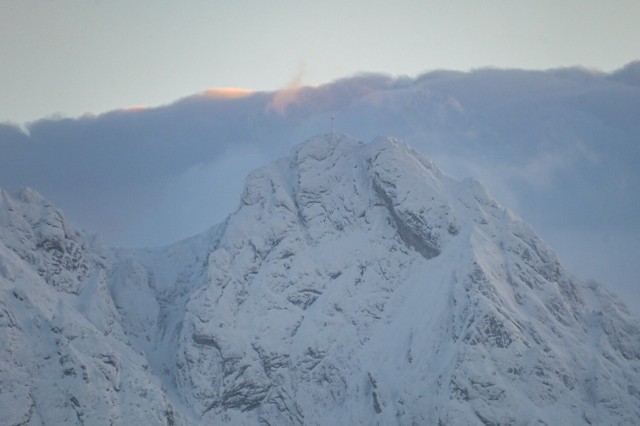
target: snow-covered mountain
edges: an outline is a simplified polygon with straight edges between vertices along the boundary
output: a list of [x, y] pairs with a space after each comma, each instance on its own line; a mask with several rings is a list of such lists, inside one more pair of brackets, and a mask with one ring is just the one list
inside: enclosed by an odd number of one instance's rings
[[562, 268], [553, 252], [526, 224], [495, 202], [475, 180], [456, 181], [440, 172], [434, 164], [402, 142], [386, 138], [364, 145], [343, 135], [320, 135], [295, 148], [290, 155], [249, 175], [239, 208], [225, 221], [204, 234], [165, 248], [150, 250], [109, 250], [97, 239], [71, 229], [58, 211], [30, 189], [16, 197], [0, 193], [0, 409], [7, 424], [329, 424], [489, 424], [640, 424], [640, 329], [621, 303], [600, 285], [579, 283]]
[[173, 408], [166, 398], [163, 383], [150, 372], [146, 355], [133, 347], [122, 326], [123, 321], [110, 293], [109, 283], [114, 261], [112, 253], [97, 240], [72, 229], [59, 211], [32, 190], [25, 189], [16, 198], [0, 190], [0, 425], [120, 424], [168, 424], [174, 416]]

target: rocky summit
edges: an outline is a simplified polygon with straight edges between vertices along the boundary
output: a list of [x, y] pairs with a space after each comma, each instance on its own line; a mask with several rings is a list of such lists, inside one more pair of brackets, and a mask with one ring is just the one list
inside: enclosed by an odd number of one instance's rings
[[71, 228], [60, 211], [29, 188], [16, 195], [0, 192], [0, 411], [5, 425], [112, 424], [190, 425], [195, 424], [265, 425], [410, 424], [457, 425], [640, 425], [640, 328], [621, 302], [597, 283], [580, 283], [564, 270], [552, 250], [519, 218], [492, 199], [477, 181], [448, 178], [429, 160], [401, 141], [385, 137], [366, 144], [336, 133], [315, 137], [293, 149], [290, 156], [249, 174], [239, 206], [225, 222], [196, 237], [159, 249], [121, 250], [106, 248], [99, 238]]

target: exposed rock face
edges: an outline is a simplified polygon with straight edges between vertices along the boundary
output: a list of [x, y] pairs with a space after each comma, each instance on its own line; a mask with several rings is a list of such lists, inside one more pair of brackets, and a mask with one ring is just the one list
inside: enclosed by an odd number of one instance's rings
[[[195, 238], [159, 250], [111, 252], [70, 229], [51, 206], [43, 218], [17, 219], [33, 202], [16, 200], [2, 193], [0, 275], [2, 290], [0, 324], [6, 346], [0, 377], [7, 392], [0, 394], [0, 411], [5, 411], [8, 395], [19, 398], [27, 409], [11, 411], [13, 425], [42, 418], [41, 406], [55, 407], [56, 419], [79, 423], [93, 417], [124, 424], [138, 416], [147, 424], [483, 424], [639, 424], [640, 420], [640, 331], [621, 303], [596, 284], [582, 285], [565, 272], [551, 250], [525, 224], [490, 198], [478, 182], [454, 180], [442, 174], [431, 162], [400, 141], [384, 138], [365, 145], [338, 134], [317, 137], [296, 148], [290, 156], [249, 175], [239, 208], [224, 223]], [[41, 337], [37, 343], [26, 337], [27, 331]], [[50, 390], [59, 375], [59, 393]]]
[[[33, 190], [25, 189], [14, 199], [4, 191], [0, 195], [1, 212], [0, 223], [3, 243], [23, 260], [33, 267], [37, 272], [49, 285], [57, 290], [69, 293], [79, 294], [90, 273], [90, 260], [86, 258], [82, 245], [85, 243], [78, 232], [71, 229], [63, 218], [61, 212], [54, 207]], [[107, 256], [106, 251], [97, 249], [95, 256]]]

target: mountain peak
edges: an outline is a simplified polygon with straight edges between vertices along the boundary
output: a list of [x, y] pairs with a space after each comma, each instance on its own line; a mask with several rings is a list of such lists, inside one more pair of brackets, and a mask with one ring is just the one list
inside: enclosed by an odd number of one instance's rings
[[359, 142], [347, 135], [340, 133], [331, 134], [327, 133], [314, 136], [303, 143], [294, 148], [293, 152], [295, 156], [301, 159], [308, 157], [318, 161], [323, 160], [335, 153], [346, 153], [361, 146], [363, 142]]
[[[590, 332], [582, 324], [590, 311], [575, 280], [562, 269], [554, 253], [521, 220], [490, 198], [479, 183], [469, 180], [461, 182], [444, 175], [431, 161], [394, 138], [380, 138], [367, 145], [341, 135], [320, 135], [293, 149], [291, 156], [253, 173], [247, 182], [242, 206], [229, 220], [219, 245], [210, 256], [208, 270], [212, 285], [201, 290], [187, 305], [179, 364], [185, 367], [177, 371], [181, 392], [206, 418], [221, 419], [233, 412], [235, 421], [279, 423], [304, 423], [305, 419], [325, 419], [327, 423], [348, 421], [417, 423], [517, 423], [519, 418], [534, 418], [550, 424], [552, 416], [536, 409], [561, 398], [567, 405], [561, 416], [569, 423], [583, 422], [582, 414], [572, 414], [571, 405], [585, 406], [584, 418], [598, 419], [583, 391], [592, 357], [629, 353], [619, 346], [590, 356]], [[228, 358], [243, 372], [221, 382]], [[608, 412], [616, 418], [634, 418], [638, 413], [622, 409]], [[626, 381], [620, 367], [611, 367], [620, 381]], [[323, 407], [332, 407], [335, 417], [327, 418]], [[576, 344], [566, 348], [561, 343], [571, 337]], [[388, 367], [372, 360], [393, 359]], [[631, 407], [631, 396], [617, 393]], [[208, 383], [217, 383], [213, 392]]]
[[34, 189], [29, 187], [25, 187], [19, 192], [18, 196], [21, 201], [28, 203], [34, 203], [32, 204], [41, 203], [45, 203], [46, 201], [42, 195]]

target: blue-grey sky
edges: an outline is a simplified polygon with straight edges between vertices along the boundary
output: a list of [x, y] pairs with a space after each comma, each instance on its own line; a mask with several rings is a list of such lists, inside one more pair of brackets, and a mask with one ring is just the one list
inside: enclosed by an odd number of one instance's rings
[[127, 107], [160, 105], [212, 87], [240, 87], [256, 90], [274, 90], [295, 81], [315, 85], [364, 71], [414, 76], [430, 69], [468, 70], [487, 66], [534, 69], [581, 65], [611, 72], [637, 57], [640, 51], [640, 2], [636, 0], [538, 0], [534, 1], [478, 0], [315, 1], [289, 0], [268, 1], [254, 0], [217, 1], [207, 0], [172, 1], [168, 0], [0, 0], [0, 122], [22, 123], [51, 115], [76, 116]]

